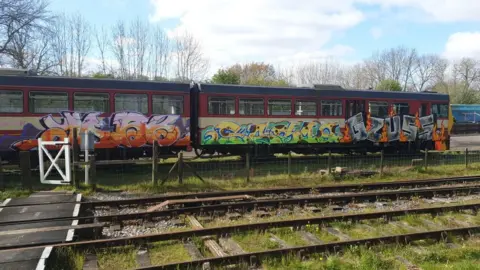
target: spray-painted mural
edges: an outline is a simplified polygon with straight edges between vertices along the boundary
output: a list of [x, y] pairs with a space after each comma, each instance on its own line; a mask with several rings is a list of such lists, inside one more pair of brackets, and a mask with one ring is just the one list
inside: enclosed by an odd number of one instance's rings
[[29, 123], [24, 125], [21, 135], [17, 136], [5, 135], [0, 137], [0, 149], [29, 150], [37, 147], [37, 139], [42, 138], [43, 140], [54, 141], [62, 140], [67, 137], [73, 140], [73, 129], [76, 128], [81, 132], [88, 130], [94, 133], [95, 137], [95, 148], [134, 147], [139, 147], [153, 144], [154, 140], [158, 141], [159, 145], [164, 147], [173, 145], [178, 146], [188, 146], [190, 141], [189, 119], [185, 120], [178, 115], [153, 115], [149, 117], [137, 112], [121, 112], [112, 114], [110, 117], [100, 117], [101, 112], [96, 112], [82, 113], [70, 111], [60, 112], [61, 117], [57, 121], [52, 114], [45, 116], [39, 119], [40, 129]]
[[365, 122], [362, 112], [346, 120], [344, 128], [340, 128], [339, 124], [335, 122], [303, 121], [292, 121], [270, 122], [258, 124], [238, 124], [232, 121], [222, 122], [214, 126], [207, 126], [202, 132], [201, 136], [203, 145], [223, 144], [264, 144], [305, 143], [349, 143], [367, 140], [381, 143], [397, 141], [404, 142], [420, 140], [431, 140], [435, 141], [437, 150], [445, 150], [446, 146], [445, 142], [447, 137], [446, 131], [442, 121], [441, 128], [437, 128], [433, 115], [423, 117], [403, 115], [403, 122], [399, 115], [392, 115], [387, 118], [378, 118], [368, 115]]

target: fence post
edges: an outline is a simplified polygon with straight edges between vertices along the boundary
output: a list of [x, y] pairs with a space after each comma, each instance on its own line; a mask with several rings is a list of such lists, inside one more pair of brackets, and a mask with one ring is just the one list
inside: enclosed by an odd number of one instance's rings
[[246, 157], [246, 172], [247, 170], [246, 181], [249, 182], [250, 180], [250, 154], [247, 150]]
[[158, 156], [158, 143], [155, 139], [153, 142], [152, 149], [152, 185], [155, 186], [157, 185], [157, 180]]
[[[31, 177], [31, 168], [30, 155], [30, 151], [20, 151], [19, 156], [20, 154], [20, 163], [22, 179], [22, 183], [23, 187], [28, 188], [26, 189], [32, 190], [33, 187]], [[38, 150], [41, 151], [41, 149]]]
[[95, 154], [91, 154], [89, 158], [89, 171], [90, 177], [89, 178], [92, 188], [92, 190], [96, 190], [97, 183], [96, 182], [96, 167]]
[[468, 168], [468, 160], [469, 162], [468, 157], [468, 148], [465, 148], [465, 168]]
[[183, 153], [181, 150], [178, 155], [178, 178], [179, 184], [183, 184]]
[[384, 151], [382, 148], [381, 152], [380, 165], [380, 176], [383, 176], [384, 162]]
[[72, 151], [72, 173], [71, 175], [72, 179], [72, 183], [77, 189], [80, 185], [78, 184], [80, 183], [79, 179], [76, 178], [76, 164], [79, 160], [79, 153], [78, 134], [78, 130], [77, 128], [73, 128], [73, 132]]
[[1, 156], [0, 157], [0, 190], [3, 190], [4, 189], [6, 185], [4, 181], [5, 181], [3, 170], [3, 168]]
[[327, 168], [327, 174], [331, 174], [332, 162], [332, 154], [330, 149], [328, 152]]
[[429, 149], [425, 148], [425, 153], [424, 162], [425, 170], [429, 169], [428, 168], [428, 150]]
[[287, 170], [289, 179], [291, 176], [291, 167], [292, 157], [292, 153], [290, 150], [288, 153], [288, 165]]

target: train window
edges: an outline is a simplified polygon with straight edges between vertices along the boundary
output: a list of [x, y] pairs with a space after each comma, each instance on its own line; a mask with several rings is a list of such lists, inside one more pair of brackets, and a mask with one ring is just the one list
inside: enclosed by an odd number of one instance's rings
[[106, 93], [74, 93], [74, 110], [78, 112], [93, 112], [91, 111], [100, 112], [110, 112], [109, 105], [109, 95]]
[[208, 100], [208, 114], [215, 115], [231, 115], [235, 114], [235, 99], [230, 97], [209, 97]]
[[339, 100], [322, 100], [321, 103], [321, 115], [324, 116], [341, 116], [342, 114], [342, 102]]
[[58, 92], [29, 92], [29, 108], [30, 112], [35, 113], [57, 113], [68, 110], [68, 93]]
[[317, 103], [314, 101], [303, 101], [297, 100], [299, 101], [295, 101], [295, 115], [310, 116], [316, 116], [317, 112]]
[[387, 102], [369, 102], [369, 108], [370, 116], [373, 117], [381, 118], [385, 118], [389, 116], [389, 107]]
[[152, 112], [154, 114], [166, 114], [179, 115], [183, 114], [184, 110], [184, 97], [182, 96], [157, 95], [153, 95], [152, 98], [153, 105]]
[[291, 101], [292, 100], [269, 100], [268, 103], [268, 115], [291, 115], [292, 108]]
[[139, 112], [145, 114], [149, 113], [148, 112], [148, 98], [146, 94], [115, 94], [115, 111], [118, 112], [122, 111]]
[[394, 103], [393, 105], [394, 113], [397, 115], [408, 115], [409, 113], [409, 104], [407, 103]]
[[0, 112], [3, 113], [19, 113], [23, 112], [23, 92], [21, 91], [1, 91], [0, 94]]
[[252, 99], [239, 99], [239, 114], [242, 115], [264, 115], [264, 99], [256, 99], [250, 98]]
[[442, 118], [448, 118], [448, 104], [432, 104], [432, 113], [437, 115], [437, 117]]

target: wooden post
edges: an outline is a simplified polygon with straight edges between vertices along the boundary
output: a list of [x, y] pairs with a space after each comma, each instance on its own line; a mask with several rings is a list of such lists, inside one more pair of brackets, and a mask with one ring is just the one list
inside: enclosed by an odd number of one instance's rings
[[76, 178], [76, 162], [80, 161], [79, 160], [79, 156], [80, 148], [78, 142], [78, 130], [77, 128], [73, 128], [73, 133], [72, 152], [72, 173], [71, 175], [72, 179], [72, 183], [77, 189], [80, 185], [80, 183], [79, 179]]
[[429, 169], [428, 168], [428, 150], [426, 147], [425, 152], [424, 162], [425, 170]]
[[[30, 151], [21, 151], [19, 152], [20, 158], [20, 165], [21, 171], [22, 183], [23, 187], [32, 190], [33, 188], [31, 177], [31, 170], [30, 155]], [[40, 148], [39, 151], [41, 151]]]
[[381, 152], [380, 165], [380, 176], [383, 176], [384, 160], [384, 151], [382, 148]]
[[292, 153], [290, 150], [288, 153], [288, 165], [287, 167], [288, 177], [291, 177], [291, 165], [292, 157]]
[[330, 149], [328, 153], [327, 169], [327, 173], [329, 174], [331, 173], [332, 163], [332, 154]]
[[465, 168], [468, 168], [468, 148], [465, 148]]
[[248, 183], [250, 180], [250, 154], [247, 150], [246, 157], [246, 169], [247, 173], [246, 180]]
[[89, 169], [90, 179], [89, 179], [91, 184], [92, 190], [95, 191], [96, 189], [97, 184], [96, 181], [96, 167], [95, 154], [91, 154], [89, 158], [89, 162], [90, 164]]
[[178, 178], [179, 184], [183, 184], [183, 166], [184, 168], [183, 159], [183, 153], [181, 150], [178, 155]]
[[157, 177], [158, 159], [158, 143], [155, 139], [153, 142], [152, 149], [152, 185], [155, 186], [157, 185]]

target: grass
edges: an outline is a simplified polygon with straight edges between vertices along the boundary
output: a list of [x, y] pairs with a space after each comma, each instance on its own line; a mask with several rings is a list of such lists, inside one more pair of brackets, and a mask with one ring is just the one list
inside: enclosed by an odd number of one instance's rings
[[[462, 165], [450, 165], [431, 167], [426, 170], [422, 168], [396, 168], [384, 169], [384, 176], [377, 175], [363, 178], [351, 177], [339, 178], [333, 175], [321, 175], [317, 173], [305, 173], [289, 176], [284, 174], [256, 177], [251, 178], [248, 182], [243, 178], [234, 178], [226, 180], [211, 179], [207, 179], [203, 182], [196, 178], [192, 177], [185, 178], [182, 185], [175, 181], [168, 181], [163, 185], [152, 186], [151, 181], [151, 169], [146, 170], [139, 167], [117, 171], [113, 170], [97, 171], [97, 186], [100, 190], [109, 191], [120, 190], [135, 193], [145, 193], [149, 194], [166, 193], [202, 192], [213, 191], [251, 189], [260, 188], [315, 186], [325, 184], [340, 183], [357, 183], [400, 180], [411, 179], [422, 179], [459, 176], [476, 175], [480, 175], [480, 164], [473, 164], [467, 169]], [[88, 196], [92, 191], [87, 187], [83, 186], [78, 190]], [[55, 189], [61, 190], [66, 189], [71, 190], [75, 188], [69, 186], [60, 186]]]
[[177, 241], [167, 241], [163, 242], [153, 243], [151, 248], [149, 248], [149, 252], [150, 260], [153, 265], [165, 264], [174, 262], [181, 261], [191, 260], [191, 258], [187, 251], [184, 247], [182, 243]]
[[108, 249], [104, 249], [97, 251], [97, 257], [99, 269], [104, 270], [131, 269], [138, 267], [136, 260], [136, 249], [130, 246], [126, 246], [124, 247], [112, 248]]

